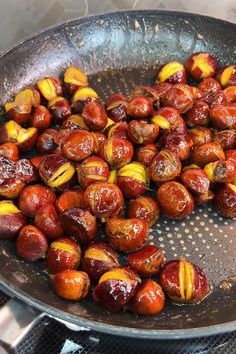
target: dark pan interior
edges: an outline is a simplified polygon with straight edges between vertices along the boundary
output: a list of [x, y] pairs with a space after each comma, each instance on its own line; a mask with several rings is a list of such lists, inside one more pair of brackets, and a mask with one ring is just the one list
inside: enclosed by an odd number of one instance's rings
[[[90, 74], [90, 82], [103, 100], [113, 92], [127, 93], [136, 84], [153, 84], [157, 67], [160, 63], [173, 59], [183, 61], [190, 53], [198, 51], [209, 51], [219, 59], [219, 64], [236, 63], [236, 48], [235, 43], [236, 25], [210, 18], [183, 13], [155, 11], [133, 11], [98, 16], [72, 21], [38, 34], [15, 47], [0, 58], [1, 75], [0, 88], [0, 105], [21, 88], [33, 83], [39, 78], [48, 75], [58, 75], [70, 64], [76, 64]], [[98, 306], [90, 299], [74, 303], [62, 300], [55, 296], [44, 268], [44, 262], [34, 263], [27, 263], [16, 257], [14, 246], [6, 241], [0, 241], [0, 282], [26, 301], [49, 313], [78, 324], [91, 327], [101, 331], [133, 336], [156, 338], [171, 338], [204, 335], [236, 329], [236, 285], [224, 287], [220, 286], [222, 281], [230, 279], [232, 284], [236, 273], [236, 259], [235, 220], [224, 219], [217, 214], [212, 205], [195, 208], [191, 216], [182, 221], [171, 221], [162, 216], [150, 234], [149, 241], [161, 246], [167, 259], [176, 258], [180, 256], [189, 258], [205, 270], [212, 286], [212, 292], [201, 305], [178, 306], [168, 303], [162, 313], [152, 317], [140, 317], [129, 313], [109, 314]]]

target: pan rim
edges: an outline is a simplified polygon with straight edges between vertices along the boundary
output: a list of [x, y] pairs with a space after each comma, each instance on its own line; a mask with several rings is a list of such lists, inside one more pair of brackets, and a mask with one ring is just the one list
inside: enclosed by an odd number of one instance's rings
[[[85, 319], [79, 316], [69, 314], [50, 305], [46, 305], [39, 300], [35, 299], [13, 284], [7, 281], [7, 279], [0, 275], [0, 284], [11, 292], [15, 296], [31, 306], [36, 308], [41, 311], [53, 317], [57, 317], [72, 323], [97, 331], [109, 334], [126, 336], [127, 337], [136, 337], [144, 339], [179, 339], [201, 337], [229, 332], [236, 330], [236, 320], [216, 325], [201, 327], [183, 329], [159, 330], [136, 328], [107, 324]], [[160, 10], [145, 9], [141, 10], [123, 10], [80, 17], [61, 22], [43, 29], [17, 42], [1, 53], [0, 58], [6, 56], [20, 46], [34, 39], [39, 35], [63, 27], [69, 24], [77, 23], [79, 21], [83, 22], [90, 19], [99, 20], [99, 19], [122, 14], [126, 15], [135, 14], [139, 15], [144, 14], [146, 15], [151, 14], [154, 16], [158, 14], [168, 14], [177, 15], [190, 18], [200, 18], [213, 21], [219, 24], [226, 25], [230, 25], [236, 28], [236, 23], [196, 13], [172, 10]]]

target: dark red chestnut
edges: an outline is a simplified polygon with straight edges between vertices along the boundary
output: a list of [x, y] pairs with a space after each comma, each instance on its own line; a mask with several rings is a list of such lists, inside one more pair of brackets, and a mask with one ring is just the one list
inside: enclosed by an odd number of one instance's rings
[[216, 142], [207, 142], [202, 144], [195, 147], [192, 153], [191, 158], [191, 162], [200, 166], [203, 166], [211, 162], [213, 162], [219, 160], [223, 160], [225, 157], [224, 152], [220, 144]]
[[227, 129], [236, 129], [236, 103], [233, 103], [229, 104], [220, 105], [213, 107], [210, 111], [210, 116], [211, 122], [213, 126], [220, 130]]
[[165, 106], [172, 107], [176, 109], [177, 109], [180, 114], [185, 113], [190, 109], [193, 107], [194, 100], [192, 91], [190, 87], [191, 86], [189, 86], [185, 84], [177, 84], [172, 86], [172, 87], [167, 93], [164, 98], [163, 102]]
[[27, 225], [22, 228], [18, 237], [17, 240], [16, 244], [17, 254], [24, 259], [28, 261], [35, 261], [45, 257], [48, 249], [48, 244], [47, 240], [45, 236], [39, 229], [32, 225]]
[[174, 153], [178, 156], [180, 160], [185, 160], [189, 157], [193, 144], [191, 139], [189, 135], [187, 134], [180, 134], [176, 132], [173, 131], [162, 136], [159, 142], [162, 148], [170, 151]]
[[236, 85], [236, 66], [234, 65], [229, 65], [219, 70], [216, 75], [216, 80], [218, 80], [222, 87], [227, 87], [231, 86]]
[[62, 145], [62, 150], [66, 157], [74, 161], [81, 161], [92, 155], [95, 149], [95, 141], [93, 136], [90, 132], [83, 130], [78, 130], [76, 131], [72, 131], [67, 137], [64, 141]]
[[11, 142], [7, 142], [1, 145], [0, 146], [0, 157], [5, 157], [13, 161], [15, 161], [19, 160], [19, 150], [16, 144]]
[[133, 143], [138, 144], [143, 144], [154, 143], [156, 140], [159, 133], [159, 127], [154, 123], [149, 123], [145, 121], [139, 120], [132, 120], [128, 125], [128, 136]]
[[221, 215], [225, 217], [230, 218], [236, 217], [236, 185], [235, 185], [228, 183], [229, 184], [224, 184], [218, 187], [216, 191], [215, 190], [215, 195], [214, 202], [217, 209]]
[[186, 72], [184, 66], [180, 63], [176, 61], [171, 61], [161, 66], [159, 70], [158, 69], [157, 79], [160, 83], [165, 82], [172, 84], [186, 84], [187, 80], [186, 79]]
[[74, 94], [72, 100], [72, 104], [73, 108], [76, 113], [82, 113], [84, 106], [89, 102], [94, 102], [98, 101], [98, 96], [97, 94], [92, 88], [88, 87], [80, 87]]
[[151, 162], [148, 167], [149, 178], [155, 182], [161, 182], [168, 181], [173, 179], [179, 175], [181, 171], [181, 162], [177, 155], [169, 150], [165, 150], [163, 149], [155, 156]]
[[23, 213], [16, 207], [12, 201], [8, 200], [4, 200], [0, 201], [0, 238], [7, 239], [11, 240], [16, 238], [19, 234], [22, 228], [27, 224], [27, 220]]
[[52, 116], [55, 123], [56, 124], [62, 125], [63, 122], [70, 116], [71, 116], [71, 110], [70, 105], [68, 100], [61, 96], [57, 96], [49, 100], [48, 105], [48, 109]]
[[209, 115], [210, 109], [209, 105], [205, 101], [199, 100], [197, 101], [196, 101], [191, 109], [186, 112], [186, 119], [189, 126], [201, 125], [202, 126], [208, 125], [209, 121]]
[[154, 225], [157, 220], [159, 219], [160, 213], [159, 208], [157, 204], [151, 197], [145, 196], [140, 196], [138, 197], [130, 200], [128, 206], [128, 217], [131, 218], [139, 218], [142, 220], [146, 221], [150, 227]]
[[50, 126], [51, 122], [51, 115], [48, 109], [45, 107], [41, 105], [37, 107], [36, 107], [33, 113], [33, 115], [30, 122], [32, 126], [38, 129], [46, 129]]
[[59, 238], [63, 236], [64, 233], [62, 228], [59, 222], [58, 216], [55, 208], [53, 204], [47, 203], [38, 210], [35, 217], [35, 224], [44, 234], [49, 240], [54, 240]]
[[155, 156], [156, 155], [158, 150], [156, 145], [154, 144], [146, 144], [146, 145], [139, 147], [136, 152], [136, 161], [140, 163], [146, 167], [150, 164], [152, 160]]
[[152, 245], [146, 245], [139, 250], [133, 253], [129, 254], [127, 259], [129, 264], [132, 269], [136, 270], [140, 276], [147, 277], [147, 276], [151, 276], [159, 272], [159, 271], [161, 267], [164, 262], [164, 256], [162, 251], [159, 247]]
[[127, 114], [133, 117], [140, 118], [145, 118], [153, 114], [153, 107], [151, 99], [143, 95], [137, 95], [132, 97], [128, 103], [127, 108]]
[[96, 101], [94, 102], [88, 102], [84, 107], [82, 112], [82, 116], [86, 125], [92, 130], [97, 131], [101, 130], [106, 127], [108, 119], [107, 115], [105, 111], [101, 105], [97, 102]]
[[188, 134], [190, 137], [193, 143], [193, 148], [204, 143], [210, 142], [212, 137], [211, 130], [206, 127], [198, 126], [188, 130]]
[[185, 66], [188, 71], [191, 75], [192, 76], [197, 79], [201, 79], [210, 78], [214, 76], [216, 72], [217, 68], [217, 64], [216, 60], [210, 53], [206, 52], [196, 52], [198, 53], [193, 53], [186, 61]]
[[80, 189], [82, 188], [75, 187], [75, 188], [64, 191], [58, 198], [56, 201], [55, 205], [57, 209], [58, 212], [60, 213], [67, 209], [70, 209], [76, 207], [80, 208], [84, 208], [85, 204], [84, 203], [84, 190]]
[[107, 181], [109, 176], [109, 168], [107, 163], [102, 159], [98, 157], [93, 156], [86, 159], [79, 164], [77, 166], [77, 170], [78, 180], [80, 184], [84, 189], [88, 187], [91, 184], [95, 182], [102, 181]]

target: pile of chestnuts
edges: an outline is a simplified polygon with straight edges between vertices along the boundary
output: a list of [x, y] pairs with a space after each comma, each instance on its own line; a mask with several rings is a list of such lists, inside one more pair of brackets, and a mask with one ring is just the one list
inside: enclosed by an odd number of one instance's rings
[[[0, 235], [2, 239], [15, 240], [17, 255], [27, 261], [35, 261], [46, 257], [46, 264], [56, 295], [69, 300], [80, 300], [86, 297], [91, 289], [94, 300], [110, 312], [125, 309], [141, 315], [154, 315], [163, 309], [166, 295], [176, 303], [200, 303], [210, 290], [204, 271], [190, 261], [180, 258], [165, 262], [162, 250], [158, 247], [147, 243], [149, 230], [162, 215], [178, 220], [190, 215], [195, 205], [207, 203], [212, 200], [221, 216], [232, 218], [236, 216], [236, 66], [230, 65], [219, 70], [216, 59], [209, 53], [193, 53], [183, 65], [176, 61], [168, 62], [159, 68], [154, 86], [136, 86], [127, 98], [122, 93], [113, 93], [102, 106], [96, 91], [88, 86], [88, 76], [80, 69], [72, 65], [65, 71], [63, 80], [53, 77], [42, 78], [32, 87], [25, 88], [15, 96], [14, 100], [5, 104], [5, 120], [0, 128]], [[196, 86], [187, 85], [187, 76], [196, 79]], [[126, 264], [120, 264], [119, 252], [125, 254]], [[155, 190], [155, 199], [147, 194], [148, 189]], [[99, 237], [101, 227], [105, 233], [105, 239]], [[31, 151], [31, 158], [25, 158], [25, 152]]]

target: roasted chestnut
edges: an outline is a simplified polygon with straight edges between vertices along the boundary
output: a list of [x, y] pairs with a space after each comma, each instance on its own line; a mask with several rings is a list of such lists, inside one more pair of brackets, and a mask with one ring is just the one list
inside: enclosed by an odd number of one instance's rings
[[98, 282], [99, 278], [106, 272], [120, 266], [117, 253], [114, 249], [104, 242], [99, 241], [91, 244], [85, 249], [83, 258], [82, 259], [82, 270], [86, 272], [89, 276], [90, 280], [94, 283]]
[[62, 95], [62, 85], [59, 79], [55, 77], [47, 77], [37, 81], [37, 87], [40, 93], [45, 99], [49, 101], [49, 100], [61, 95]]
[[146, 169], [143, 165], [137, 162], [132, 162], [128, 164], [119, 169], [117, 174], [116, 181], [117, 186], [119, 187], [123, 194], [125, 198], [129, 199], [143, 194], [148, 186], [149, 180], [148, 182], [148, 177]]
[[21, 192], [19, 197], [18, 204], [20, 209], [26, 216], [31, 217], [35, 217], [38, 210], [43, 206], [48, 203], [54, 204], [56, 197], [53, 191], [49, 188], [45, 186], [41, 185], [30, 185], [26, 187], [25, 187], [22, 192]]
[[127, 267], [121, 267], [109, 271], [103, 274], [100, 279], [98, 284], [95, 288], [93, 292], [93, 297], [95, 301], [101, 305], [106, 309], [112, 312], [116, 312], [122, 309], [130, 300], [134, 294], [138, 284], [141, 280], [138, 275], [134, 271]]
[[71, 189], [64, 192], [60, 195], [56, 201], [55, 205], [59, 213], [63, 212], [64, 210], [76, 207], [80, 208], [84, 208], [84, 191], [80, 188], [76, 188], [78, 187]]
[[148, 86], [144, 85], [140, 86], [135, 86], [130, 95], [131, 97], [138, 96], [144, 96], [150, 99], [154, 108], [157, 109], [159, 108], [160, 104], [160, 96], [158, 92], [156, 91], [155, 87]]
[[186, 112], [193, 107], [194, 99], [191, 87], [185, 84], [175, 84], [177, 85], [173, 85], [171, 89], [167, 92], [164, 98], [163, 102], [165, 106], [172, 107], [178, 110], [179, 113], [181, 114]]
[[152, 115], [153, 111], [153, 105], [151, 99], [143, 95], [136, 95], [132, 97], [131, 98], [127, 105], [127, 114], [133, 117], [140, 118], [145, 118]]
[[49, 240], [54, 240], [59, 238], [63, 236], [64, 233], [62, 228], [59, 222], [58, 216], [55, 208], [53, 204], [47, 203], [38, 210], [35, 217], [35, 224], [44, 234]]
[[47, 268], [50, 274], [55, 274], [65, 270], [71, 269], [75, 269], [79, 266], [81, 257], [81, 249], [79, 244], [69, 238], [61, 238], [51, 243], [51, 244], [48, 250], [47, 259]]
[[16, 246], [17, 254], [24, 259], [28, 261], [35, 261], [46, 257], [46, 255], [48, 248], [48, 244], [47, 240], [45, 236], [39, 229], [32, 225], [27, 225], [22, 228], [19, 235], [17, 239]]
[[51, 122], [51, 115], [48, 109], [45, 107], [41, 105], [40, 105], [34, 109], [33, 115], [30, 121], [31, 125], [36, 128], [39, 129], [46, 129], [50, 126]]
[[129, 304], [129, 309], [133, 312], [140, 315], [154, 315], [158, 313], [163, 310], [165, 303], [165, 296], [163, 291], [160, 285], [152, 280], [148, 279], [141, 284], [138, 288], [134, 296], [131, 300]]
[[189, 135], [187, 134], [180, 134], [176, 132], [169, 132], [171, 133], [164, 134], [159, 141], [159, 143], [163, 149], [164, 149], [168, 150], [174, 153], [178, 156], [180, 160], [185, 160], [189, 157], [191, 149], [193, 144], [191, 139]]
[[25, 184], [24, 182], [20, 180], [20, 178], [16, 176], [16, 167], [14, 161], [11, 160], [5, 157], [0, 157], [0, 197], [1, 197], [9, 199], [13, 199], [17, 197], [23, 188], [24, 188]]
[[11, 240], [16, 238], [19, 234], [22, 228], [27, 224], [27, 220], [26, 218], [21, 211], [16, 207], [12, 201], [8, 200], [3, 200], [1, 201], [0, 202], [0, 238], [7, 239]]
[[215, 127], [220, 130], [227, 129], [236, 129], [236, 103], [232, 103], [230, 104], [218, 105], [214, 107], [210, 110], [210, 118], [213, 125]]
[[62, 150], [66, 157], [74, 161], [81, 161], [92, 155], [95, 149], [95, 141], [93, 136], [90, 132], [83, 130], [79, 130], [77, 131], [72, 131], [67, 137], [64, 141], [62, 145]]
[[209, 121], [209, 115], [210, 109], [209, 104], [202, 100], [197, 100], [199, 101], [196, 101], [191, 109], [187, 111], [185, 116], [188, 124], [190, 126], [200, 125], [203, 126], [208, 125]]
[[229, 65], [219, 70], [216, 75], [216, 81], [217, 79], [220, 83], [222, 87], [226, 87], [236, 85], [236, 66], [234, 65]]
[[161, 66], [159, 70], [158, 69], [157, 79], [160, 83], [165, 82], [172, 84], [186, 84], [187, 80], [186, 79], [186, 72], [184, 66], [180, 63], [176, 61], [171, 61]]
[[224, 152], [220, 144], [216, 142], [207, 142], [202, 144], [195, 147], [192, 153], [191, 158], [191, 162], [200, 166], [203, 166], [211, 162], [214, 162], [218, 160], [224, 160], [225, 157]]
[[57, 142], [59, 138], [59, 133], [57, 130], [53, 129], [47, 129], [40, 135], [39, 136], [37, 142], [37, 149], [40, 154], [48, 154], [53, 153], [53, 152], [57, 147], [58, 146]]
[[160, 273], [159, 282], [162, 288], [168, 297], [175, 302], [180, 303], [193, 303], [191, 304], [199, 303], [205, 298], [209, 291], [208, 281], [204, 272], [196, 265], [189, 261], [182, 259], [178, 260], [171, 260], [165, 263]]
[[95, 143], [94, 154], [96, 155], [98, 154], [101, 147], [106, 140], [107, 138], [104, 133], [98, 132], [91, 132], [92, 135], [94, 139]]
[[140, 163], [146, 167], [148, 167], [148, 166], [157, 153], [158, 150], [156, 145], [154, 144], [146, 144], [146, 145], [139, 147], [136, 152], [136, 161]]
[[232, 86], [228, 86], [227, 88], [225, 88], [223, 92], [224, 92], [226, 101], [230, 103], [236, 103], [236, 85]]
[[162, 104], [163, 102], [163, 100], [166, 94], [170, 89], [173, 86], [169, 83], [165, 82], [159, 82], [157, 83], [153, 86], [157, 94], [159, 99], [159, 103]]
[[151, 162], [148, 167], [149, 178], [155, 182], [161, 182], [168, 181], [173, 179], [179, 175], [181, 171], [181, 162], [177, 155], [169, 150], [165, 150], [163, 149], [155, 156]]
[[89, 131], [89, 127], [86, 124], [82, 116], [78, 114], [75, 114], [70, 116], [63, 122], [62, 127], [62, 129], [77, 130], [85, 130]]
[[106, 182], [97, 182], [90, 185], [85, 191], [84, 195], [85, 205], [91, 212], [91, 213], [104, 221], [110, 217], [114, 217], [120, 214], [120, 213], [123, 208], [124, 201], [122, 193], [118, 186], [112, 183]]
[[194, 203], [193, 199], [191, 195], [185, 187], [181, 184], [177, 182], [173, 181], [169, 181], [162, 184], [159, 188], [157, 192], [157, 200], [160, 206], [162, 213], [168, 217], [172, 219], [182, 219], [191, 214], [194, 207]]
[[88, 102], [84, 107], [82, 112], [82, 116], [86, 125], [92, 130], [97, 131], [101, 130], [106, 127], [108, 119], [107, 115], [105, 111], [101, 105], [96, 101], [94, 102]]
[[188, 130], [188, 134], [190, 137], [193, 143], [193, 148], [204, 143], [210, 142], [212, 137], [211, 130], [206, 127], [198, 126]]
[[77, 92], [75, 91], [80, 87], [87, 87], [88, 85], [88, 78], [86, 74], [79, 68], [75, 66], [69, 66], [64, 73], [64, 81], [67, 91], [72, 94], [73, 93]]
[[81, 244], [86, 245], [96, 238], [98, 231], [96, 219], [89, 211], [76, 207], [67, 209], [61, 213], [59, 219], [60, 223], [65, 232], [71, 236], [77, 239]]
[[66, 270], [56, 274], [52, 279], [53, 283], [53, 287], [56, 294], [61, 297], [65, 299], [78, 301], [86, 297], [88, 294], [90, 286], [90, 281], [88, 276], [85, 272], [74, 270]]
[[106, 102], [105, 106], [108, 117], [112, 119], [115, 122], [126, 121], [127, 119], [127, 103], [126, 99], [123, 95], [119, 94], [114, 94], [110, 96]]
[[79, 164], [77, 166], [77, 170], [78, 180], [81, 186], [85, 189], [91, 184], [98, 181], [107, 181], [109, 176], [109, 168], [107, 163], [102, 159], [101, 158], [92, 156], [86, 159]]
[[75, 169], [71, 163], [65, 157], [54, 154], [46, 155], [43, 159], [41, 163], [39, 168], [39, 172], [40, 176], [46, 185], [47, 185], [52, 189], [56, 191], [63, 191], [69, 187], [73, 184], [73, 177], [75, 173]]
[[156, 124], [152, 123], [149, 123], [145, 121], [140, 120], [140, 121], [136, 120], [132, 120], [128, 125], [128, 136], [133, 143], [138, 144], [143, 144], [154, 143], [159, 133], [159, 128]]
[[19, 133], [22, 128], [20, 125], [13, 120], [10, 120], [0, 127], [0, 144], [2, 144], [8, 142], [12, 142], [17, 143], [17, 138]]
[[98, 96], [97, 94], [92, 88], [88, 87], [80, 87], [74, 94], [72, 100], [72, 104], [73, 108], [76, 113], [82, 113], [84, 107], [86, 103], [91, 102], [97, 101], [98, 100]]
[[134, 151], [133, 146], [129, 140], [128, 139], [124, 139], [114, 136], [112, 137], [107, 139], [101, 146], [99, 152], [99, 156], [107, 162], [111, 168], [117, 169], [122, 167], [129, 163], [132, 159]]
[[196, 52], [198, 53], [194, 53], [189, 57], [188, 57], [185, 63], [185, 66], [188, 71], [191, 75], [192, 76], [197, 79], [201, 79], [210, 78], [214, 76], [216, 72], [217, 68], [217, 64], [216, 60], [210, 53], [204, 52]]
[[106, 225], [105, 231], [106, 235], [106, 240], [113, 246], [120, 251], [125, 252], [130, 252], [134, 251], [139, 248], [142, 247], [147, 238], [148, 234], [148, 224], [144, 221], [137, 218], [125, 219], [111, 218], [107, 220]]
[[16, 177], [20, 179], [22, 182], [27, 183], [35, 182], [37, 179], [37, 174], [35, 169], [32, 163], [27, 159], [19, 159], [15, 164], [15, 173]]
[[216, 191], [215, 190], [215, 195], [214, 202], [217, 209], [221, 215], [225, 217], [230, 218], [236, 217], [236, 185], [235, 185], [228, 183], [229, 184], [224, 184], [218, 187]]
[[129, 264], [132, 269], [136, 270], [140, 276], [146, 277], [147, 276], [151, 276], [159, 272], [159, 271], [161, 267], [164, 262], [164, 256], [162, 251], [159, 247], [152, 245], [146, 245], [139, 250], [133, 253], [129, 254], [127, 259]]
[[178, 133], [182, 134], [186, 133], [186, 124], [185, 122], [176, 109], [172, 107], [163, 107], [158, 110], [158, 111], [154, 112], [154, 114], [151, 120], [153, 123], [159, 126], [161, 135], [163, 133], [164, 133], [172, 131], [176, 131]]
[[139, 218], [142, 220], [146, 221], [150, 227], [154, 225], [157, 220], [159, 219], [160, 213], [159, 208], [157, 204], [151, 197], [145, 196], [140, 196], [138, 197], [130, 200], [128, 206], [128, 217], [131, 218]]
[[127, 138], [128, 132], [128, 124], [125, 122], [118, 122], [108, 127], [108, 129], [106, 131], [107, 137], [110, 138], [113, 136], [115, 136], [119, 138], [123, 138], [123, 139]]
[[221, 87], [220, 85], [215, 79], [211, 78], [205, 78], [207, 79], [203, 79], [198, 85], [198, 89], [201, 91], [202, 95], [202, 99], [208, 103], [210, 105], [214, 100], [215, 96], [219, 94], [221, 91]]
[[15, 161], [19, 160], [19, 150], [16, 144], [11, 142], [7, 142], [1, 145], [0, 146], [0, 157], [5, 157], [13, 161]]
[[61, 96], [57, 96], [49, 100], [48, 105], [49, 112], [50, 112], [52, 116], [55, 123], [56, 124], [62, 125], [63, 122], [70, 116], [71, 116], [71, 110], [69, 102], [65, 98]]
[[236, 174], [236, 170], [235, 163], [229, 160], [217, 160], [219, 161], [212, 162], [206, 165], [205, 164], [204, 170], [206, 173], [208, 177], [211, 182], [224, 183], [233, 183], [235, 179]]

